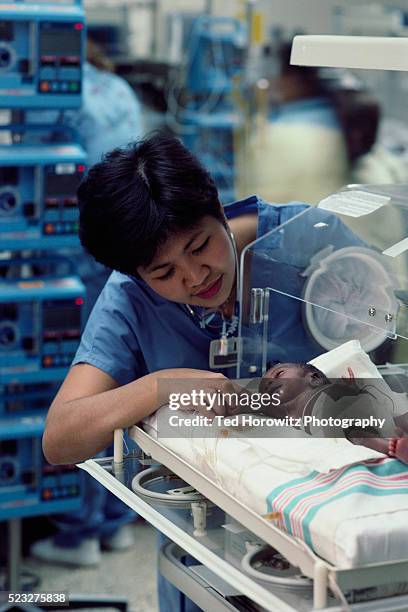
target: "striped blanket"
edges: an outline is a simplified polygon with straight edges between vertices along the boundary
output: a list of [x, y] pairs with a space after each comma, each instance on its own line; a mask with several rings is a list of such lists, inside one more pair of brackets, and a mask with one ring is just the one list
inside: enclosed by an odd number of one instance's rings
[[[344, 531], [344, 545], [350, 549], [344, 551], [347, 557], [360, 556], [358, 548], [369, 548], [370, 522], [374, 525], [373, 516], [378, 517], [381, 513], [393, 512], [392, 517], [386, 518], [377, 525], [377, 530], [381, 525], [385, 531], [376, 534], [376, 538], [382, 538], [385, 550], [393, 550], [392, 559], [408, 557], [408, 522], [403, 530], [403, 521], [408, 519], [408, 467], [395, 459], [384, 458], [364, 462], [325, 473], [313, 471], [306, 476], [292, 479], [272, 489], [267, 498], [267, 511], [276, 513], [279, 526], [289, 533], [302, 539], [318, 553], [322, 552], [321, 540], [323, 532], [330, 534], [337, 540], [337, 547], [341, 539], [340, 535]], [[368, 533], [358, 533], [358, 521], [365, 521]], [[398, 544], [398, 537], [402, 537], [404, 551]], [[350, 535], [354, 532], [356, 537], [352, 546]], [[393, 520], [394, 531], [386, 524]]]

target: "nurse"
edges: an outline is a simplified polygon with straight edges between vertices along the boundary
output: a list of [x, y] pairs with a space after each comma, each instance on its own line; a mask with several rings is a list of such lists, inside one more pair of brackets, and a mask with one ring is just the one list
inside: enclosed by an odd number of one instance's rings
[[[157, 134], [144, 141], [111, 152], [99, 163], [93, 166], [79, 189], [81, 243], [97, 261], [114, 270], [93, 309], [71, 368], [50, 409], [43, 441], [44, 452], [49, 462], [57, 464], [79, 462], [95, 455], [111, 443], [114, 429], [131, 426], [159, 408], [157, 390], [160, 379], [182, 380], [199, 378], [201, 387], [209, 391], [219, 390], [228, 384], [228, 377], [209, 368], [210, 343], [221, 335], [230, 337], [238, 331], [235, 288], [238, 258], [244, 247], [305, 209], [305, 205], [271, 205], [254, 196], [222, 208], [212, 177], [178, 140], [169, 136]], [[286, 310], [278, 314], [272, 332], [282, 336], [288, 319], [296, 353], [300, 347], [311, 357], [317, 354], [316, 347], [302, 331], [300, 312]], [[315, 215], [331, 221], [327, 239], [333, 243], [341, 239], [343, 245], [355, 243], [355, 237], [333, 217], [316, 209]], [[160, 580], [159, 589], [161, 611], [183, 609], [180, 594]], [[311, 251], [310, 238], [299, 236], [299, 247]]]

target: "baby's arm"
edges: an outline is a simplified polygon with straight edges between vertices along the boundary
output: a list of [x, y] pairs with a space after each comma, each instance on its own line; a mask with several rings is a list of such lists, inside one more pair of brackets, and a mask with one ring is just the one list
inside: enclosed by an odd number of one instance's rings
[[388, 438], [379, 438], [373, 437], [359, 436], [357, 431], [353, 430], [352, 436], [345, 432], [346, 436], [349, 441], [356, 445], [360, 445], [375, 450], [384, 454], [388, 454]]

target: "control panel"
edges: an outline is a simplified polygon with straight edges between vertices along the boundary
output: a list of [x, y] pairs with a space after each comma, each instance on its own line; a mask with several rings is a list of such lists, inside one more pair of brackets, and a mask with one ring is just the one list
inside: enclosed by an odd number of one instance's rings
[[45, 423], [45, 416], [37, 415], [20, 419], [0, 418], [0, 520], [68, 511], [79, 509], [81, 501], [81, 485], [80, 475], [75, 465], [52, 466], [47, 463], [42, 453], [41, 444], [41, 438]]
[[85, 19], [83, 10], [79, 4], [56, 4], [10, 2], [0, 4], [0, 108], [77, 108], [81, 105], [82, 81], [82, 69], [85, 51]]
[[75, 144], [48, 146], [10, 145], [0, 146], [0, 241], [4, 249], [20, 249], [79, 246], [77, 234], [78, 228], [78, 212], [76, 191], [86, 169], [86, 155], [82, 148]]
[[79, 279], [74, 277], [53, 279], [11, 280], [0, 279], [0, 384], [55, 381], [63, 379], [76, 351], [82, 329], [85, 294], [85, 287]]

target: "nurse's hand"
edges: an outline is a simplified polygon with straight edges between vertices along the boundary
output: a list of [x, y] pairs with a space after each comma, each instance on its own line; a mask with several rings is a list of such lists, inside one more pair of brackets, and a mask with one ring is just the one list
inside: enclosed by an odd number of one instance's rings
[[158, 406], [171, 403], [183, 411], [195, 411], [211, 418], [217, 415], [224, 416], [235, 409], [231, 394], [235, 393], [235, 389], [231, 381], [224, 375], [203, 370], [186, 368], [165, 369], [154, 373], [157, 381]]

